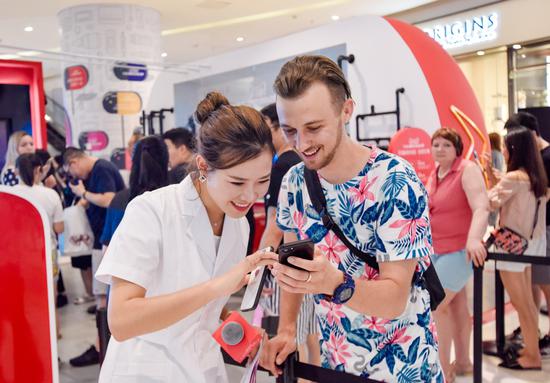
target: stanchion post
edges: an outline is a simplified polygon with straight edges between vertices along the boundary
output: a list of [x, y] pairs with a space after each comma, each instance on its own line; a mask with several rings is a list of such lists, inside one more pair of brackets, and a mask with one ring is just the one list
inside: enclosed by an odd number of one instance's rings
[[298, 354], [295, 352], [288, 356], [281, 366], [282, 373], [276, 380], [277, 383], [297, 383], [297, 379], [294, 370], [295, 364], [298, 360]]
[[473, 307], [474, 311], [473, 316], [474, 320], [473, 327], [473, 333], [474, 359], [473, 357], [474, 372], [473, 383], [482, 383], [482, 312], [483, 290], [483, 267], [474, 267], [474, 292]]
[[505, 294], [503, 283], [499, 271], [495, 269], [495, 311], [496, 319], [495, 317], [496, 333], [496, 343], [497, 351], [500, 356], [504, 355], [505, 341], [505, 298], [504, 300]]

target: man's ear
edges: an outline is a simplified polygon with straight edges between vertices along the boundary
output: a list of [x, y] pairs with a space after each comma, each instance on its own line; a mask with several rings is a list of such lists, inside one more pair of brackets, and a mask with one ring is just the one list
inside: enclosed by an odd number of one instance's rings
[[347, 124], [350, 120], [353, 114], [354, 110], [355, 103], [353, 99], [346, 99], [343, 104], [342, 108], [342, 112], [341, 116], [344, 123], [345, 124]]

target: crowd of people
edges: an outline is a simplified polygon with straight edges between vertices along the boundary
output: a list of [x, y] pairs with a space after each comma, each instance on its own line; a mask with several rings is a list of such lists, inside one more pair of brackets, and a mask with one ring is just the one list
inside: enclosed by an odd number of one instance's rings
[[[471, 323], [466, 287], [472, 276], [472, 265], [483, 266], [488, 251], [543, 256], [549, 255], [550, 215], [547, 204], [550, 173], [550, 144], [542, 138], [536, 118], [526, 113], [515, 114], [506, 122], [506, 136], [490, 133], [491, 153], [483, 153], [480, 161], [463, 158], [464, 145], [458, 132], [445, 126], [432, 134], [432, 155], [437, 167], [424, 186], [409, 163], [379, 148], [354, 142], [344, 128], [355, 111], [350, 88], [340, 68], [332, 61], [322, 56], [300, 56], [284, 64], [273, 85], [278, 101], [258, 111], [250, 107], [232, 105], [221, 93], [211, 92], [198, 104], [195, 114], [199, 127], [197, 140], [188, 129], [175, 128], [159, 136], [137, 137], [130, 145], [132, 163], [127, 187], [115, 165], [72, 146], [54, 158], [34, 150], [32, 136], [20, 131], [11, 135], [0, 182], [31, 193], [49, 216], [53, 249], [54, 278], [59, 279], [57, 238], [64, 230], [63, 207], [83, 206], [95, 240], [89, 254], [72, 257], [71, 264], [80, 271], [87, 295], [75, 299], [75, 304], [91, 303], [90, 314], [108, 307], [111, 336], [99, 382], [116, 382], [118, 378], [147, 377], [163, 381], [223, 382], [226, 378], [220, 351], [210, 336], [228, 313], [224, 308], [229, 296], [246, 285], [246, 276], [259, 265], [268, 265], [271, 270], [260, 304], [267, 337], [260, 360], [263, 366], [278, 376], [281, 362], [298, 347], [302, 359], [314, 365], [390, 382], [399, 376], [416, 377], [425, 382], [453, 382], [456, 376], [471, 374]], [[543, 301], [550, 302], [550, 267], [496, 261], [504, 286], [518, 315], [520, 326], [510, 336], [501, 367], [518, 370], [541, 369], [542, 359], [550, 355], [550, 332], [540, 335], [538, 320]], [[316, 244], [314, 260], [290, 259], [291, 267], [279, 264], [276, 252], [249, 251], [250, 230], [245, 216], [261, 197], [265, 203], [266, 227], [258, 247], [276, 249], [283, 243], [309, 238]], [[306, 186], [305, 169], [315, 171], [327, 202], [325, 210], [348, 240], [342, 241], [313, 208], [315, 204]], [[433, 314], [430, 306], [431, 296], [421, 278], [432, 262], [446, 295]], [[95, 344], [69, 362], [76, 367], [99, 363], [99, 336]], [[502, 242], [487, 243], [489, 234], [514, 233], [525, 246], [512, 249]], [[354, 250], [373, 258], [367, 263]]]

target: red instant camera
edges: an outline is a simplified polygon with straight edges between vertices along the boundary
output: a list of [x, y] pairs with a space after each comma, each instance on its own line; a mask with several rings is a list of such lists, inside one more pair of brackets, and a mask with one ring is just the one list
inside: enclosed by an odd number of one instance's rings
[[220, 345], [236, 362], [241, 363], [250, 353], [255, 347], [259, 345], [262, 339], [262, 335], [257, 329], [252, 326], [237, 312], [233, 312], [229, 316], [214, 333], [212, 336]]

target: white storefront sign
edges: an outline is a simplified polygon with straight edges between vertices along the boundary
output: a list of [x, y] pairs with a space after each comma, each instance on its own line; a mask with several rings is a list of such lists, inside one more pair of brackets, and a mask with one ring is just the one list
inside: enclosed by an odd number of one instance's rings
[[498, 34], [499, 18], [497, 12], [484, 15], [476, 16], [446, 24], [440, 24], [430, 27], [424, 27], [422, 30], [439, 43], [446, 49], [449, 49], [472, 45], [491, 40], [496, 39]]

